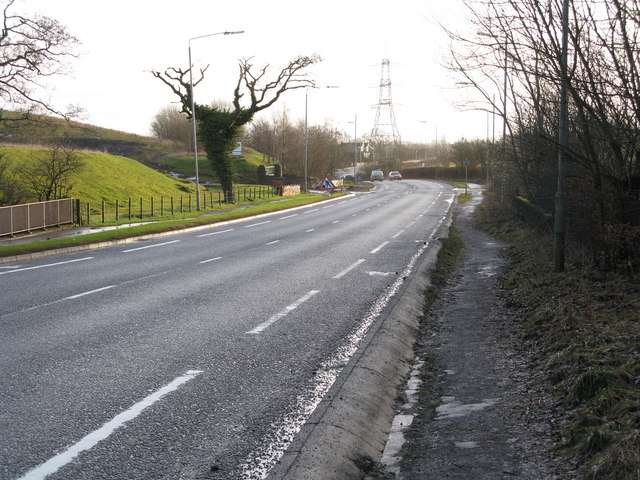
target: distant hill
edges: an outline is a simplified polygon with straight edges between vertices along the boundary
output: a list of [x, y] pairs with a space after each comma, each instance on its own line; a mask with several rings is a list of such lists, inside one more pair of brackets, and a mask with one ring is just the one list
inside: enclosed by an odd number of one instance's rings
[[[98, 127], [88, 124], [77, 122], [68, 122], [62, 119], [43, 115], [39, 115], [25, 121], [15, 122], [8, 121], [0, 122], [0, 142], [14, 144], [47, 146], [59, 142], [70, 145], [80, 150], [90, 150], [128, 157], [148, 165], [152, 166], [166, 158], [184, 153], [183, 147], [175, 143], [115, 130]], [[4, 118], [16, 117], [18, 113], [2, 112]]]
[[[164, 173], [174, 172], [185, 178], [194, 177], [195, 169], [192, 153], [184, 151], [184, 147], [177, 143], [100, 127], [78, 122], [67, 122], [63, 119], [47, 116], [33, 116], [32, 120], [25, 122], [0, 122], [0, 143], [39, 147], [60, 143], [72, 146], [76, 149], [107, 153], [133, 159], [149, 167]], [[267, 164], [267, 157], [250, 148], [243, 148], [243, 155], [236, 159], [238, 182], [253, 182], [256, 177], [256, 170], [259, 164]], [[199, 174], [202, 182], [216, 182], [212, 167], [202, 152], [199, 161]], [[18, 115], [10, 112], [1, 112], [4, 118]]]

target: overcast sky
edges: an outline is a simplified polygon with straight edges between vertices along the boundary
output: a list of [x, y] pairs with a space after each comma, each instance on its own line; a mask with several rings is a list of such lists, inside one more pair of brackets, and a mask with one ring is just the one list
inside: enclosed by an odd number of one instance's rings
[[[81, 41], [79, 58], [72, 62], [73, 74], [48, 82], [55, 87], [49, 94], [58, 107], [76, 103], [85, 109], [87, 123], [148, 136], [154, 115], [163, 107], [176, 101], [173, 93], [149, 72], [172, 66], [188, 68], [188, 40], [193, 37], [229, 30], [245, 30], [241, 35], [211, 37], [191, 41], [195, 69], [210, 64], [206, 79], [194, 91], [198, 103], [231, 99], [238, 74], [238, 59], [252, 57], [256, 65], [270, 64], [272, 76], [297, 55], [319, 54], [324, 60], [310, 70], [310, 76], [319, 85], [338, 85], [339, 89], [317, 89], [308, 92], [308, 124], [330, 124], [352, 136], [357, 115], [357, 136], [371, 132], [380, 90], [381, 60], [390, 59], [390, 77], [396, 122], [403, 141], [433, 142], [437, 128], [438, 136], [452, 142], [462, 138], [485, 138], [487, 131], [487, 114], [478, 112], [461, 112], [453, 105], [461, 94], [453, 87], [454, 82], [440, 64], [447, 47], [447, 38], [433, 20], [464, 29], [464, 11], [458, 0], [327, 0], [315, 2], [286, 0], [120, 0], [98, 1], [76, 0], [17, 0], [12, 12], [36, 12], [56, 19]], [[292, 121], [304, 119], [305, 92], [301, 90], [285, 94], [280, 101], [261, 115], [271, 118], [286, 108]]]

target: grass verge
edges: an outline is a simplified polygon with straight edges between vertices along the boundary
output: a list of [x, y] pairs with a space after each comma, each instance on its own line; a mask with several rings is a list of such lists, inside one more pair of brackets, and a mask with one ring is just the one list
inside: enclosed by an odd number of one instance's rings
[[442, 240], [442, 246], [438, 253], [436, 264], [433, 270], [430, 274], [430, 284], [425, 293], [426, 300], [425, 305], [425, 315], [429, 312], [439, 293], [446, 284], [453, 276], [458, 267], [463, 263], [466, 252], [465, 245], [459, 231], [455, 228], [455, 218], [449, 230], [448, 237]]
[[[0, 257], [20, 255], [61, 248], [66, 248], [119, 240], [128, 238], [174, 231], [232, 220], [267, 213], [279, 211], [327, 200], [325, 196], [315, 196], [302, 195], [283, 199], [274, 203], [267, 203], [212, 215], [173, 221], [146, 223], [140, 225], [115, 229], [71, 237], [32, 242], [27, 244], [7, 246], [0, 247]], [[343, 194], [335, 194], [334, 197], [340, 196]]]
[[509, 249], [511, 263], [503, 284], [523, 316], [526, 340], [537, 347], [534, 367], [543, 371], [550, 384], [550, 394], [554, 397], [561, 419], [558, 429], [562, 440], [559, 449], [577, 468], [585, 478], [610, 479], [639, 479], [640, 472], [640, 285], [630, 279], [589, 269], [571, 261], [569, 252], [566, 272], [558, 273], [553, 272], [552, 238], [513, 220], [489, 201], [478, 207], [478, 220], [482, 227], [496, 237], [512, 245]]

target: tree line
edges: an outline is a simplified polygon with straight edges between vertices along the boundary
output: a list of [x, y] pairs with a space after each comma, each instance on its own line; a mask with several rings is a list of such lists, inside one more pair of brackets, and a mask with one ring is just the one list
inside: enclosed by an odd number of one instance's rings
[[[593, 264], [603, 268], [637, 272], [640, 267], [640, 168], [638, 154], [640, 138], [640, 81], [638, 57], [640, 53], [640, 4], [638, 0], [569, 0], [567, 93], [569, 101], [566, 158], [566, 193], [568, 209], [568, 239], [587, 254]], [[504, 118], [504, 137], [497, 153], [499, 174], [495, 180], [506, 197], [520, 195], [553, 213], [557, 181], [559, 113], [559, 88], [562, 71], [562, 0], [487, 0], [480, 3], [467, 3], [473, 19], [472, 35], [449, 31], [452, 43], [448, 64], [482, 99], [478, 102], [470, 102], [472, 107], [498, 112]]]

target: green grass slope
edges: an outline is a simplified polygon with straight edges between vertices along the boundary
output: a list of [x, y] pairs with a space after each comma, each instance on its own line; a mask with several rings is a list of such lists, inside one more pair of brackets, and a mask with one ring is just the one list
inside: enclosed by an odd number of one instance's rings
[[[192, 182], [176, 179], [145, 166], [141, 163], [129, 158], [96, 152], [78, 152], [86, 164], [78, 174], [73, 176], [73, 188], [71, 192], [72, 196], [81, 200], [95, 205], [103, 200], [108, 201], [142, 198], [165, 196], [180, 197], [195, 193], [195, 186]], [[6, 154], [16, 170], [30, 160], [34, 154], [41, 152], [46, 149], [12, 146], [3, 146], [0, 150]]]

